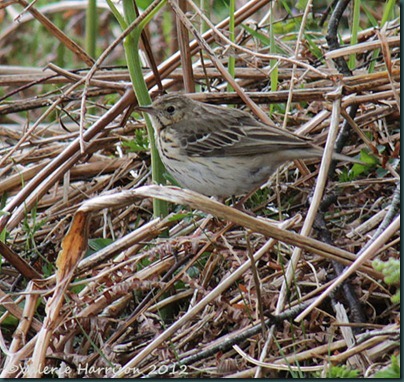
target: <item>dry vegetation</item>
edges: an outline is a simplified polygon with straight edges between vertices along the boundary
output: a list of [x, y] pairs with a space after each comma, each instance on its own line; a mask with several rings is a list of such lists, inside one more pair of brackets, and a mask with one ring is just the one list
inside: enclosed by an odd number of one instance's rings
[[[21, 13], [27, 4], [21, 0], [2, 3], [0, 38], [0, 253], [4, 256], [0, 273], [2, 377], [46, 376], [117, 377], [163, 376], [171, 378], [200, 377], [257, 377], [370, 376], [391, 364], [391, 355], [399, 355], [399, 303], [391, 301], [398, 286], [385, 283], [383, 274], [372, 267], [372, 259], [399, 259], [400, 43], [396, 4], [382, 29], [368, 26], [373, 18], [380, 27], [387, 2], [363, 2], [360, 11], [360, 29], [353, 44], [349, 27], [354, 9], [350, 3], [340, 19], [328, 7], [293, 9], [293, 17], [276, 1], [272, 13], [268, 0], [237, 1], [235, 43], [229, 42], [227, 10], [220, 1], [203, 23], [195, 1], [185, 9], [186, 2], [169, 1], [147, 26], [142, 44], [145, 60], [144, 77], [153, 98], [163, 89], [193, 93], [199, 101], [248, 107], [259, 117], [262, 110], [277, 124], [314, 139], [322, 145], [340, 130], [336, 143], [343, 153], [363, 159], [367, 166], [339, 163], [328, 172], [328, 160], [288, 163], [260, 190], [242, 201], [247, 212], [232, 207], [241, 197], [221, 203], [177, 187], [151, 185], [150, 154], [142, 116], [132, 112], [136, 102], [125, 65], [120, 28], [106, 5], [99, 2], [97, 56], [105, 53], [104, 61], [95, 63], [84, 50], [85, 8], [81, 2], [35, 5]], [[159, 218], [153, 215], [152, 197], [169, 201], [169, 216]], [[268, 47], [270, 22], [274, 24], [276, 52], [271, 53]], [[234, 81], [227, 71], [230, 56], [235, 58]], [[329, 46], [339, 33], [341, 47]], [[119, 41], [115, 49], [107, 50], [115, 38]], [[353, 59], [352, 72], [343, 64]], [[67, 35], [57, 34], [57, 24]], [[326, 27], [333, 21], [336, 29]]]

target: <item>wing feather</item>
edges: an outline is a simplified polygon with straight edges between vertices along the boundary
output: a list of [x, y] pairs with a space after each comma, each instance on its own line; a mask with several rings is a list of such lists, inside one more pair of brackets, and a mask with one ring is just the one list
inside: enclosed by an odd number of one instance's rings
[[[286, 149], [291, 150], [313, 147], [307, 139], [299, 137], [285, 130], [266, 125], [256, 120], [249, 114], [237, 109], [233, 109], [231, 113], [223, 113], [223, 109], [217, 109], [221, 112], [213, 115], [207, 111], [205, 114], [199, 116], [199, 121], [204, 121], [199, 132], [195, 133], [194, 127], [190, 126], [184, 120], [181, 124], [181, 148], [186, 155], [207, 157], [210, 156], [237, 156], [275, 153]], [[218, 115], [223, 118], [217, 118]]]

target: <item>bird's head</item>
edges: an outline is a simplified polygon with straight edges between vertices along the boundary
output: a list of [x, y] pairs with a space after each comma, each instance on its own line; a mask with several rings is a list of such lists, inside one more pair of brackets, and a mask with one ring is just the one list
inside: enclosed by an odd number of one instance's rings
[[177, 123], [183, 120], [187, 120], [194, 112], [195, 107], [197, 106], [196, 102], [185, 96], [181, 95], [172, 95], [171, 94], [162, 96], [157, 99], [149, 106], [140, 106], [135, 109], [145, 112], [151, 115], [152, 119], [156, 120], [160, 126], [160, 128], [169, 126]]

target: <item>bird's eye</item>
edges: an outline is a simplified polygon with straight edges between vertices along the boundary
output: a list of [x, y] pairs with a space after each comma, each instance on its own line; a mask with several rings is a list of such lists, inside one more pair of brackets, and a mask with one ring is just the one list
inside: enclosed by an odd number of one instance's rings
[[166, 109], [166, 110], [169, 114], [173, 114], [175, 111], [175, 107], [173, 106], [168, 106]]

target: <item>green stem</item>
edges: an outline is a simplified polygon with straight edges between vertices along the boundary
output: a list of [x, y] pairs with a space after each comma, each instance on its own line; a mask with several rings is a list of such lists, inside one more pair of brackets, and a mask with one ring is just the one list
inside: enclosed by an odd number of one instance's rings
[[97, 25], [97, 0], [89, 0], [87, 5], [86, 16], [86, 51], [92, 58], [96, 58], [96, 47]]
[[[230, 0], [230, 2], [229, 7], [230, 5], [229, 14], [229, 39], [233, 42], [235, 42], [235, 16], [234, 18], [235, 10], [235, 0]], [[230, 75], [234, 78], [235, 76], [235, 59], [234, 55], [230, 53], [228, 60], [228, 70]], [[234, 91], [233, 87], [229, 84], [227, 86], [227, 91], [230, 92]]]
[[[66, 64], [66, 46], [63, 44], [58, 44], [57, 49], [57, 53], [56, 64], [60, 67], [64, 67]], [[64, 28], [65, 21], [60, 13], [55, 14], [55, 22], [56, 26], [63, 30]], [[35, 52], [35, 47], [34, 50]]]
[[[382, 17], [380, 24], [381, 29], [384, 25], [389, 19], [392, 12], [393, 12], [394, 6], [396, 4], [395, 0], [387, 0], [386, 4], [385, 5]], [[373, 52], [371, 60], [369, 67], [368, 72], [371, 73], [375, 70], [374, 69], [376, 63], [376, 59], [380, 53], [380, 49], [375, 49]]]
[[123, 30], [125, 30], [128, 26], [125, 20], [121, 15], [119, 11], [116, 7], [112, 0], [107, 0], [108, 5], [111, 11]]
[[[351, 46], [356, 45], [358, 41], [359, 24], [360, 18], [360, 12], [361, 0], [354, 0], [353, 18], [351, 36]], [[352, 54], [349, 58], [349, 62], [348, 63], [349, 69], [353, 70], [355, 68], [356, 64], [356, 54]]]
[[[124, 40], [124, 47], [128, 68], [132, 83], [139, 105], [149, 105], [151, 101], [147, 86], [144, 80], [139, 53], [139, 43], [142, 31], [147, 24], [162, 7], [167, 1], [163, 0], [154, 2], [149, 6], [154, 8]], [[150, 118], [145, 114], [146, 125], [150, 144], [152, 176], [153, 183], [160, 184], [164, 184], [165, 180], [163, 176], [165, 170], [158, 153], [155, 142], [154, 132]], [[133, 2], [133, 0], [124, 0], [123, 4], [125, 20], [128, 25], [134, 21], [137, 17]], [[156, 217], [162, 217], [168, 215], [168, 207], [167, 202], [153, 198], [153, 212]]]
[[[276, 91], [278, 87], [278, 64], [277, 60], [271, 59], [270, 61], [271, 75], [270, 73], [271, 87], [271, 91]], [[271, 3], [271, 9], [269, 22], [270, 26], [270, 52], [274, 54], [277, 50], [276, 49], [276, 45], [274, 27], [274, 15], [273, 17], [274, 9], [274, 3]], [[270, 112], [272, 115], [273, 109], [273, 104], [270, 104]]]

